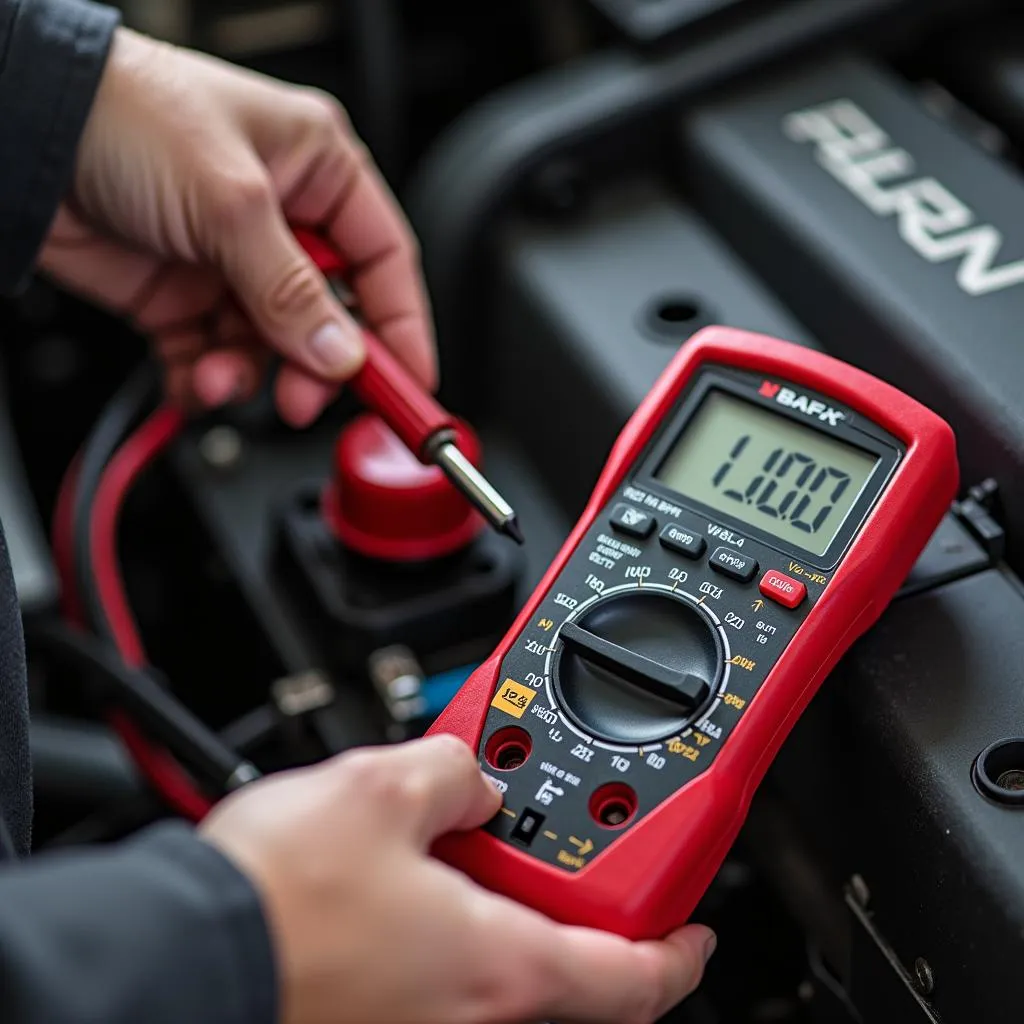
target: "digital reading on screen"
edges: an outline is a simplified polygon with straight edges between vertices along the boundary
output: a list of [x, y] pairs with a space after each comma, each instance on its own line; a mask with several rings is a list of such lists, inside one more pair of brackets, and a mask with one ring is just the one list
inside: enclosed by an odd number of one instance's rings
[[874, 455], [742, 399], [716, 390], [710, 392], [655, 474], [656, 479], [669, 488], [815, 555], [824, 555], [846, 519], [880, 459]]

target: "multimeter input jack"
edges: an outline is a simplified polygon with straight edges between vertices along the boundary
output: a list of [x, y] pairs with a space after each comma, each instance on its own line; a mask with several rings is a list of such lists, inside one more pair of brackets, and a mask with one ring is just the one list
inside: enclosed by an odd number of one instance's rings
[[592, 795], [589, 802], [590, 813], [595, 822], [607, 829], [619, 829], [628, 824], [637, 811], [638, 801], [636, 794], [632, 788], [624, 783], [615, 782], [600, 786]]
[[511, 726], [500, 729], [491, 736], [485, 747], [485, 757], [490, 766], [499, 771], [511, 771], [519, 768], [527, 761], [532, 750], [532, 740], [528, 732], [522, 728]]
[[1024, 736], [1000, 740], [986, 748], [978, 757], [973, 767], [972, 775], [975, 786], [982, 795], [995, 802], [1024, 809]]

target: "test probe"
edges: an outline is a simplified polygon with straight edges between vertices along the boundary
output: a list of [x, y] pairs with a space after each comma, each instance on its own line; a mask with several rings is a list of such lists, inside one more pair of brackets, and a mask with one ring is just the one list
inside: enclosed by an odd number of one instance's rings
[[[438, 466], [453, 485], [481, 514], [494, 529], [522, 545], [523, 536], [513, 508], [456, 444], [457, 421], [421, 386], [375, 335], [364, 330], [366, 358], [362, 368], [350, 383], [352, 390], [365, 405], [379, 415], [417, 458], [425, 464]], [[319, 235], [304, 229], [293, 229], [297, 239], [340, 297], [345, 294], [345, 262], [332, 246]]]

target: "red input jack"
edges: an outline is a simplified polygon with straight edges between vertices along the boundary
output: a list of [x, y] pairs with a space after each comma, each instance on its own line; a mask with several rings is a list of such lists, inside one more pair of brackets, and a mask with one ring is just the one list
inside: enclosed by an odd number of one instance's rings
[[519, 727], [511, 726], [499, 730], [490, 737], [485, 748], [485, 758], [491, 767], [500, 771], [511, 771], [523, 766], [532, 751], [532, 740], [528, 732]]
[[638, 807], [638, 799], [634, 790], [624, 783], [614, 782], [601, 785], [592, 795], [589, 802], [590, 813], [595, 822], [607, 829], [616, 829], [624, 827], [634, 816]]

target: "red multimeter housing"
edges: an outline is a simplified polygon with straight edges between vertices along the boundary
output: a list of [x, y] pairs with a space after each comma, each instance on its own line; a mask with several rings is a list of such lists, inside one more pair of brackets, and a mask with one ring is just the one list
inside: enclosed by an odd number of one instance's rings
[[714, 326], [703, 330], [681, 349], [620, 435], [581, 519], [498, 649], [470, 678], [430, 731], [452, 733], [467, 741], [504, 794], [503, 810], [482, 829], [442, 837], [434, 852], [484, 885], [560, 920], [639, 938], [659, 937], [687, 920], [737, 836], [756, 787], [795, 722], [840, 656], [878, 617], [904, 579], [954, 497], [959, 481], [953, 433], [944, 421], [902, 392], [833, 358], [779, 340]]

